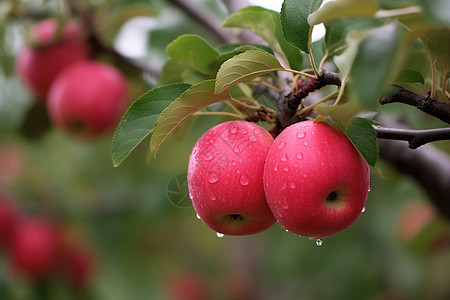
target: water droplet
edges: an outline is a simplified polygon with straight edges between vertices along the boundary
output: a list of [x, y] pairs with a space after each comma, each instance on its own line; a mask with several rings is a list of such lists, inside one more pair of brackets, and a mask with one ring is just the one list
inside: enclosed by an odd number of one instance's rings
[[229, 139], [229, 136], [227, 136], [223, 139], [226, 141], [229, 141], [230, 137]]
[[219, 176], [218, 178], [217, 174], [213, 173], [210, 173], [208, 176], [208, 180], [210, 183], [214, 183], [218, 181], [219, 180]]
[[284, 166], [283, 170], [286, 172], [290, 171], [289, 170], [289, 167], [288, 166]]
[[287, 187], [287, 183], [285, 182], [283, 183], [281, 188], [283, 189], [281, 190], [285, 190]]
[[231, 165], [232, 164], [234, 166], [236, 166], [236, 161], [232, 161]]
[[301, 131], [297, 133], [297, 138], [300, 139], [304, 138], [306, 135], [306, 133]]
[[196, 218], [200, 220], [201, 219], [199, 215], [200, 214], [196, 214]]
[[314, 237], [308, 237], [309, 241], [310, 239], [311, 241], [317, 239]]
[[237, 126], [232, 126], [234, 127], [231, 127], [229, 131], [234, 134], [237, 132]]
[[246, 129], [242, 129], [238, 132], [241, 134], [247, 134], [248, 131]]
[[211, 195], [211, 200], [214, 201], [217, 199], [215, 195]]
[[282, 204], [282, 208], [286, 210], [287, 209], [289, 209], [289, 205], [287, 203], [283, 203], [285, 204]]
[[366, 206], [364, 205], [362, 209], [361, 213], [364, 213], [366, 210]]
[[241, 150], [240, 149], [238, 145], [235, 145], [233, 149], [234, 154], [235, 153], [237, 153]]
[[290, 182], [289, 188], [290, 186], [291, 189], [295, 189], [296, 188], [296, 184], [294, 182]]
[[297, 152], [296, 158], [300, 160], [303, 158], [303, 155], [300, 151], [298, 154]]
[[305, 172], [303, 175], [304, 178], [307, 178], [308, 176]]
[[372, 191], [371, 190], [370, 186], [368, 189], [368, 192]]
[[280, 143], [277, 148], [280, 150], [284, 148], [286, 144], [287, 143], [283, 141], [283, 142]]
[[278, 171], [278, 164], [275, 164], [274, 169], [274, 171]]
[[285, 154], [287, 153], [283, 153], [281, 159], [281, 161], [286, 162], [288, 159], [287, 155]]
[[244, 174], [243, 173], [240, 177], [240, 181], [241, 185], [246, 186], [249, 184], [249, 178]]
[[316, 245], [320, 247], [321, 245], [322, 247], [323, 241], [322, 239], [316, 239]]
[[285, 229], [286, 232], [289, 232], [289, 230]]
[[304, 142], [303, 143], [304, 146], [308, 146], [308, 142], [306, 141]]
[[203, 158], [204, 158], [204, 160], [208, 161], [212, 159], [213, 157], [212, 152], [211, 154], [211, 150], [210, 152], [206, 153]]
[[249, 136], [250, 141], [254, 142], [255, 141], [257, 140], [256, 136], [252, 135]]
[[214, 139], [212, 139], [209, 141], [211, 144], [215, 142]]
[[224, 234], [218, 232], [216, 233], [217, 237], [222, 238], [224, 237]]
[[260, 130], [256, 128], [252, 130], [255, 132], [253, 133], [259, 134], [260, 132]]

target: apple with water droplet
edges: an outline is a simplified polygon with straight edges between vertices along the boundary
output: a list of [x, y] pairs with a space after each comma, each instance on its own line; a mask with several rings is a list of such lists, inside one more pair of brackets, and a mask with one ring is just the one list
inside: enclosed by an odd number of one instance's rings
[[326, 123], [310, 121], [303, 121], [292, 125], [283, 130], [275, 140], [268, 153], [263, 176], [265, 194], [269, 205], [274, 215], [285, 229], [297, 235], [318, 238], [334, 235], [344, 230], [353, 224], [363, 210], [369, 189], [370, 179], [370, 173], [368, 165], [352, 143], [342, 131]]
[[265, 130], [258, 125], [245, 121], [229, 121], [215, 126], [207, 131], [197, 142], [190, 157], [188, 169], [188, 184], [190, 196], [196, 212], [203, 222], [212, 229], [219, 233], [227, 235], [246, 235], [260, 232], [272, 226], [276, 221], [267, 204], [264, 194], [262, 177], [266, 156], [274, 138]]
[[73, 64], [60, 74], [53, 84], [48, 96], [48, 104], [49, 116], [54, 124], [69, 134], [82, 139], [87, 139], [99, 136], [115, 127], [126, 109], [128, 103], [127, 98], [127, 87], [126, 82], [120, 71], [113, 66], [98, 62], [90, 61]]
[[90, 55], [90, 51], [89, 46], [79, 25], [72, 21], [62, 25], [61, 29], [57, 28], [60, 26], [56, 20], [52, 19], [46, 19], [35, 24], [32, 28], [30, 33], [33, 43], [32, 45], [28, 45], [21, 50], [17, 58], [16, 65], [17, 72], [26, 85], [33, 93], [38, 101], [45, 102], [50, 87], [57, 75], [70, 65], [74, 63], [86, 60]]

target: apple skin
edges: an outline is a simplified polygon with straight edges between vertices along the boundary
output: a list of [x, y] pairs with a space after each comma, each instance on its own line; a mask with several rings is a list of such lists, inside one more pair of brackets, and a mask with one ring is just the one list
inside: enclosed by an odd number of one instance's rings
[[295, 234], [302, 236], [320, 238], [334, 235], [344, 230], [354, 223], [360, 214], [365, 204], [370, 186], [370, 172], [367, 163], [344, 133], [328, 124], [320, 122], [304, 121], [292, 125], [283, 130], [275, 140], [268, 153], [263, 175], [265, 194], [269, 205], [274, 215], [285, 229]]
[[10, 250], [11, 260], [11, 264], [14, 271], [22, 276], [35, 280], [44, 280], [50, 276], [56, 269], [60, 262], [61, 246], [61, 241], [58, 227], [51, 222], [43, 218], [37, 217], [31, 217], [21, 221], [17, 226], [12, 241]]
[[255, 124], [245, 121], [228, 121], [215, 126], [207, 131], [197, 142], [191, 154], [188, 169], [188, 184], [190, 196], [197, 214], [206, 225], [217, 232], [228, 235], [246, 235], [260, 232], [272, 226], [276, 221], [267, 205], [264, 194], [262, 178], [264, 163], [268, 151], [274, 139], [266, 130]]
[[72, 245], [64, 251], [64, 255], [62, 265], [63, 272], [65, 275], [71, 287], [75, 290], [82, 290], [86, 288], [89, 284], [94, 272], [94, 259], [92, 251], [86, 246], [82, 245]]
[[51, 85], [59, 73], [72, 64], [81, 61], [87, 60], [90, 55], [90, 49], [88, 44], [85, 40], [81, 28], [74, 22], [69, 22], [64, 25], [59, 40], [54, 40], [56, 34], [59, 26], [57, 21], [53, 19], [46, 19], [36, 24], [31, 30], [31, 34], [37, 45], [24, 47], [18, 55], [16, 62], [16, 68], [19, 75], [25, 84], [32, 92], [38, 101], [45, 102]]
[[47, 104], [50, 118], [55, 125], [65, 131], [70, 135], [84, 139], [88, 139], [99, 136], [115, 127], [128, 106], [128, 99], [127, 85], [125, 79], [119, 71], [114, 67], [103, 63], [91, 61], [87, 61], [72, 65], [62, 72], [55, 81], [50, 91]]
[[8, 196], [1, 194], [0, 197], [0, 248], [7, 247], [9, 246], [17, 223], [19, 219], [19, 213], [18, 209], [10, 196]]

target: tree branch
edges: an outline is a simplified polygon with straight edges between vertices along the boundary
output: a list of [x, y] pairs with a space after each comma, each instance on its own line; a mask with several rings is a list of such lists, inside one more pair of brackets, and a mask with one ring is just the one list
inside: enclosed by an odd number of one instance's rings
[[191, 2], [184, 0], [169, 0], [169, 2], [176, 6], [184, 12], [193, 19], [205, 27], [213, 36], [217, 38], [219, 42], [224, 43], [229, 42], [230, 38], [224, 32], [219, 30], [220, 27], [221, 29], [221, 25], [216, 18], [212, 17], [211, 15], [200, 7], [191, 5]]
[[[450, 220], [450, 158], [446, 153], [439, 150], [431, 145], [426, 145], [414, 150], [410, 149], [407, 144], [399, 141], [383, 139], [379, 141], [380, 157], [385, 160], [401, 172], [410, 176], [416, 180], [422, 187], [442, 215]], [[383, 122], [391, 127], [401, 127], [401, 125], [390, 120], [383, 120]]]
[[393, 85], [397, 91], [395, 94], [387, 96], [382, 97], [379, 101], [382, 105], [397, 102], [407, 104], [415, 107], [422, 111], [431, 115], [449, 124], [450, 124], [450, 104], [431, 99], [429, 96], [427, 97], [420, 95], [396, 85]]
[[450, 139], [450, 128], [444, 128], [424, 130], [399, 129], [389, 128], [378, 126], [374, 126], [378, 138], [383, 139], [401, 140], [409, 142], [409, 148], [415, 149], [427, 143], [428, 143], [440, 140], [446, 140]]

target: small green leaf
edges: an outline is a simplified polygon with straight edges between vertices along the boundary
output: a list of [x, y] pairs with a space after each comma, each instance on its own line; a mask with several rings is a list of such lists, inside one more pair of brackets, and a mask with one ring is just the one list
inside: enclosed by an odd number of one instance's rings
[[156, 156], [159, 149], [173, 131], [185, 120], [196, 112], [214, 103], [229, 100], [230, 98], [228, 91], [223, 92], [219, 94], [214, 94], [215, 84], [215, 80], [208, 80], [200, 83], [189, 88], [174, 101], [160, 114], [155, 126], [153, 132], [150, 142], [150, 151]]
[[218, 69], [213, 66], [219, 56], [219, 54], [212, 46], [199, 36], [195, 35], [182, 35], [167, 46], [166, 50], [170, 58], [175, 61], [185, 64], [203, 73], [214, 75]]
[[345, 133], [355, 146], [369, 165], [374, 167], [378, 159], [379, 153], [376, 133], [371, 121], [360, 117], [355, 117], [350, 123]]
[[323, 23], [342, 18], [353, 17], [370, 17], [375, 14], [379, 7], [377, 0], [361, 0], [357, 1], [351, 0], [337, 0], [335, 1], [329, 2], [322, 6], [321, 8], [309, 15], [308, 20], [309, 24], [312, 25]]
[[256, 6], [250, 6], [241, 9], [228, 17], [223, 24], [224, 27], [246, 28], [252, 31], [266, 41], [270, 48], [281, 55], [284, 60], [288, 63], [290, 68], [301, 70], [302, 66], [302, 55], [299, 49], [288, 42], [285, 38], [281, 27], [280, 14], [271, 10]]
[[314, 109], [315, 112], [320, 115], [329, 116], [338, 124], [341, 129], [347, 128], [352, 119], [359, 113], [361, 112], [361, 107], [357, 101], [353, 100], [354, 101], [349, 101], [343, 104], [340, 104], [336, 106], [331, 105], [323, 103], [317, 105]]
[[425, 81], [424, 78], [421, 73], [411, 69], [405, 69], [401, 71], [396, 80], [396, 82], [415, 83], [419, 83], [424, 84]]
[[358, 51], [354, 60], [350, 71], [350, 75], [353, 89], [357, 98], [364, 107], [371, 109], [375, 107], [386, 84], [391, 80], [397, 66], [397, 57], [401, 46], [400, 29], [397, 23], [394, 22], [372, 31], [362, 39], [359, 45]]
[[308, 22], [308, 16], [319, 8], [323, 1], [321, 0], [285, 0], [283, 3], [280, 15], [281, 23], [284, 35], [286, 40], [306, 53], [308, 53], [308, 43], [310, 35], [310, 30], [311, 28]]
[[223, 63], [218, 72], [216, 78], [216, 86], [215, 91], [217, 95], [231, 86], [238, 83], [251, 80], [264, 74], [277, 70], [284, 69], [276, 58], [276, 57], [271, 54], [264, 51], [254, 50], [250, 50], [235, 56]]
[[217, 68], [218, 68], [227, 60], [238, 54], [243, 53], [249, 50], [255, 50], [264, 51], [273, 55], [273, 51], [269, 48], [261, 45], [240, 45], [229, 51], [220, 54], [220, 55], [216, 62]]
[[423, 10], [426, 17], [435, 22], [450, 25], [450, 1], [446, 0], [419, 0], [418, 2], [422, 7]]
[[440, 72], [444, 74], [450, 70], [450, 28], [443, 28], [441, 29], [435, 29], [431, 30], [424, 34], [420, 36], [421, 39], [424, 43], [428, 50], [430, 56], [436, 67]]
[[186, 90], [191, 86], [188, 84], [174, 84], [153, 89], [149, 91], [132, 103], [122, 118], [115, 131], [112, 140], [112, 159], [114, 167], [119, 166], [123, 161], [140, 142], [152, 132], [157, 119], [162, 111], [173, 101], [177, 98]]

